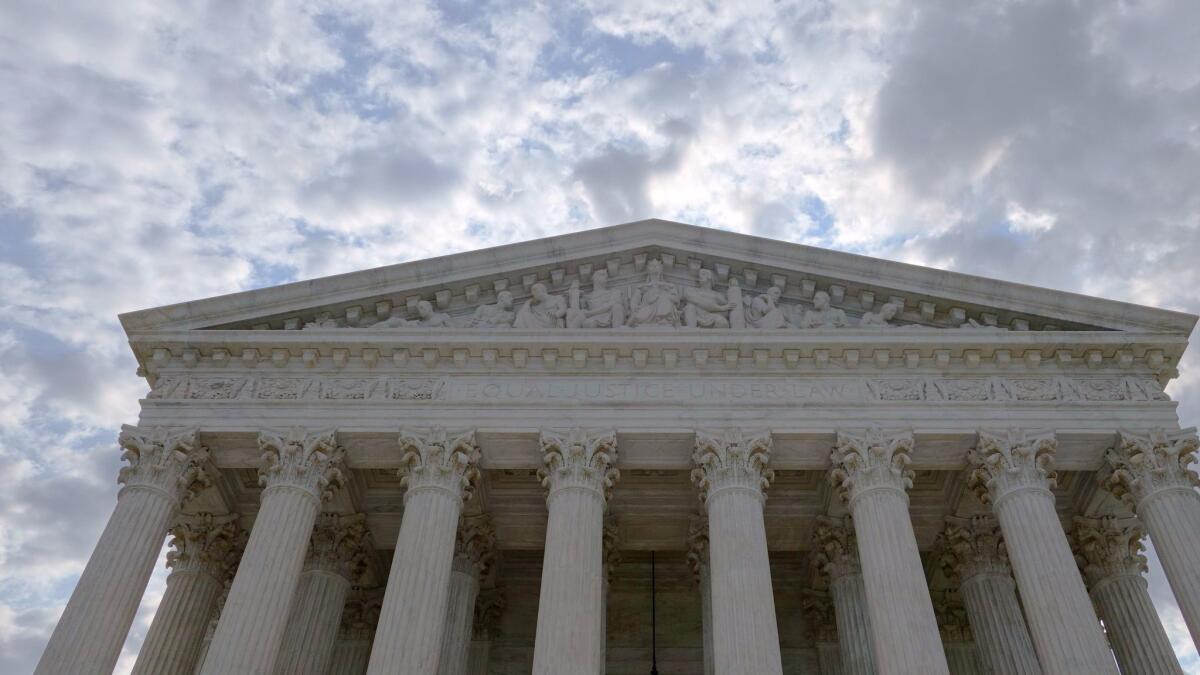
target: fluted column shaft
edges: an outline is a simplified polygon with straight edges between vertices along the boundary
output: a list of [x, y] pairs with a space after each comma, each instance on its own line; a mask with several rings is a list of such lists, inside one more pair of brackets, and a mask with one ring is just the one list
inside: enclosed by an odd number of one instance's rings
[[861, 573], [844, 575], [831, 581], [830, 594], [834, 604], [841, 659], [841, 667], [843, 675], [875, 675], [876, 671], [870, 631], [866, 597], [865, 584]]
[[264, 489], [261, 506], [202, 669], [202, 675], [223, 675], [231, 673], [250, 675], [272, 675], [302, 568], [309, 539], [320, 505], [319, 500], [307, 491], [287, 486]]
[[981, 671], [976, 656], [975, 646], [968, 642], [946, 642], [944, 647], [950, 675], [980, 675]]
[[342, 613], [351, 584], [344, 576], [322, 569], [305, 569], [301, 575], [284, 635], [275, 669], [276, 675], [324, 675], [329, 667], [341, 620]]
[[1147, 581], [1140, 574], [1126, 574], [1111, 577], [1094, 584], [1092, 593], [1108, 631], [1109, 641], [1116, 656], [1122, 675], [1182, 675], [1182, 670], [1147, 590]]
[[449, 599], [451, 568], [454, 556], [456, 536], [464, 499], [468, 497], [478, 474], [479, 451], [472, 431], [449, 434], [443, 429], [402, 431], [400, 439], [405, 465], [401, 472], [408, 487], [405, 497], [405, 508], [368, 668], [369, 675], [435, 675], [438, 669]]
[[1008, 574], [979, 573], [961, 580], [959, 589], [981, 660], [991, 675], [1040, 675], [1041, 671], [1017, 596], [1014, 582]]
[[816, 646], [817, 658], [820, 675], [844, 675], [841, 662], [841, 653], [839, 645], [835, 643], [823, 642], [818, 642]]
[[109, 675], [115, 666], [160, 552], [169, 527], [183, 501], [207, 479], [198, 468], [208, 455], [196, 440], [194, 431], [169, 435], [164, 431], [124, 427], [119, 440], [131, 465], [122, 469], [119, 480], [126, 485], [119, 493], [116, 506], [51, 636], [35, 671], [35, 675]]
[[365, 675], [371, 650], [371, 640], [368, 631], [341, 632], [334, 644], [328, 675]]
[[443, 636], [442, 649], [438, 671], [439, 675], [466, 675], [473, 628], [475, 606], [479, 591], [479, 582], [477, 574], [467, 561], [456, 561], [451, 574], [446, 629]]
[[223, 589], [223, 582], [214, 576], [198, 569], [174, 570], [167, 578], [165, 591], [132, 671], [134, 675], [192, 675], [196, 668], [202, 644], [212, 611]]

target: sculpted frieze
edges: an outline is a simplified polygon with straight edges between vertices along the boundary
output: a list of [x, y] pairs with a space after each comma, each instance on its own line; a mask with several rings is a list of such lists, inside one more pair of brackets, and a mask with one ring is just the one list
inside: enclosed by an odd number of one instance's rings
[[[921, 309], [920, 317], [905, 313], [905, 300], [897, 295], [876, 306], [873, 293], [861, 293], [851, 315], [844, 306], [845, 289], [834, 285], [835, 293], [810, 287], [804, 292], [810, 300], [784, 299], [785, 278], [776, 274], [766, 292], [757, 292], [758, 273], [747, 269], [743, 279], [729, 274], [728, 268], [716, 264], [719, 274], [707, 267], [690, 264], [686, 276], [676, 272], [668, 276], [664, 258], [652, 258], [639, 263], [637, 277], [621, 279], [617, 285], [610, 285], [617, 266], [602, 268], [568, 281], [561, 272], [547, 281], [534, 281], [531, 274], [525, 280], [526, 299], [518, 301], [506, 283], [497, 283], [493, 303], [479, 303], [479, 286], [473, 284], [466, 307], [453, 305], [449, 288], [435, 291], [436, 303], [410, 296], [403, 308], [393, 309], [390, 302], [378, 303], [373, 314], [358, 307], [340, 317], [329, 311], [320, 311], [309, 320], [288, 319], [283, 327], [306, 330], [363, 329], [380, 331], [434, 329], [514, 329], [537, 330], [666, 327], [689, 329], [823, 330], [834, 329], [932, 329], [950, 327], [986, 330], [1009, 330], [996, 324], [995, 314], [981, 315], [982, 321], [967, 317], [964, 309], [944, 315], [947, 319], [930, 326], [933, 304]], [[1013, 324], [1028, 329], [1028, 320], [1020, 320]]]

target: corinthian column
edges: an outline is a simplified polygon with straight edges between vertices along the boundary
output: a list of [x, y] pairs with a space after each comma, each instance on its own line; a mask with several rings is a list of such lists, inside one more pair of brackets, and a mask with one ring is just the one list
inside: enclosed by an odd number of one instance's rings
[[451, 573], [457, 528], [464, 501], [469, 497], [479, 476], [478, 465], [480, 454], [472, 431], [449, 432], [439, 427], [424, 430], [402, 430], [399, 441], [403, 453], [400, 474], [406, 487], [405, 507], [368, 670], [369, 675], [433, 675], [437, 673], [448, 606]]
[[707, 516], [693, 516], [689, 526], [687, 561], [692, 570], [694, 580], [698, 588], [701, 602], [702, 618], [703, 664], [703, 675], [715, 675], [715, 662], [713, 650], [713, 629], [708, 524]]
[[371, 549], [365, 514], [342, 515], [326, 513], [320, 514], [315, 525], [284, 635], [275, 669], [276, 675], [327, 675], [347, 596], [352, 585], [358, 584], [368, 568]]
[[202, 675], [272, 675], [318, 511], [343, 481], [339, 467], [345, 451], [337, 444], [335, 430], [309, 432], [301, 428], [295, 428], [284, 434], [267, 431], [259, 433], [258, 444], [263, 452], [258, 479], [264, 487], [258, 513], [201, 671]]
[[1077, 517], [1075, 521], [1074, 538], [1076, 557], [1082, 568], [1108, 633], [1109, 641], [1123, 675], [1184, 675], [1149, 595], [1145, 578], [1147, 562], [1142, 552], [1142, 533], [1136, 520], [1108, 517], [1097, 519]]
[[988, 672], [994, 675], [1042, 675], [1017, 595], [999, 525], [991, 516], [978, 516], [973, 518], [949, 517], [940, 542], [942, 570], [951, 583], [957, 581], [980, 658]]
[[182, 516], [171, 530], [170, 549], [167, 555], [167, 566], [172, 570], [166, 581], [166, 589], [132, 671], [134, 675], [191, 675], [195, 671], [209, 619], [236, 563], [244, 537], [235, 514], [217, 516], [207, 514], [195, 516]]
[[740, 428], [714, 431], [697, 430], [692, 479], [699, 489], [707, 510], [709, 525], [709, 548], [715, 670], [722, 675], [781, 675], [782, 667], [763, 514], [765, 491], [775, 475], [768, 467], [772, 440], [769, 430], [743, 432]]
[[877, 672], [871, 638], [863, 577], [852, 523], [849, 518], [839, 519], [819, 516], [814, 531], [814, 564], [818, 572], [826, 578], [834, 606], [841, 657], [840, 661], [843, 675], [873, 675]]
[[1116, 667], [1069, 547], [1050, 489], [1056, 484], [1051, 459], [1057, 443], [1053, 433], [1029, 435], [1019, 430], [996, 432], [979, 431], [978, 446], [969, 453], [975, 468], [968, 484], [985, 504], [990, 503], [1000, 524], [1039, 662], [1045, 675], [1074, 675], [1080, 673], [1116, 675]]
[[911, 432], [886, 432], [873, 427], [862, 434], [840, 432], [832, 456], [831, 480], [847, 503], [852, 516], [863, 574], [875, 662], [880, 675], [906, 675], [910, 674], [947, 675], [947, 666], [908, 508], [907, 489], [911, 487], [913, 472], [907, 468], [914, 443]]
[[168, 528], [183, 503], [210, 482], [202, 467], [207, 462], [208, 452], [198, 441], [195, 430], [171, 431], [162, 428], [146, 429], [124, 426], [119, 437], [124, 459], [130, 463], [119, 472], [118, 481], [123, 486], [118, 495], [117, 504], [73, 592], [35, 670], [35, 675], [108, 675], [113, 670], [159, 554]]
[[481, 581], [489, 576], [494, 560], [495, 534], [488, 517], [484, 516], [464, 520], [457, 533], [450, 583], [449, 603], [438, 671], [439, 675], [466, 675], [470, 646], [472, 638], [476, 603], [479, 594]]
[[1200, 495], [1194, 489], [1199, 483], [1196, 472], [1188, 468], [1195, 458], [1197, 440], [1194, 428], [1172, 433], [1156, 428], [1145, 433], [1120, 432], [1117, 446], [1109, 451], [1107, 457], [1112, 470], [1103, 485], [1131, 506], [1149, 534], [1194, 642], [1200, 646], [1200, 546]]
[[539, 472], [543, 486], [548, 489], [547, 505], [549, 510], [533, 662], [533, 675], [594, 675], [602, 654], [600, 619], [603, 610], [602, 589], [602, 548], [604, 511], [613, 483], [619, 476], [615, 432], [573, 429], [568, 431], [543, 430], [540, 439], [544, 466]]

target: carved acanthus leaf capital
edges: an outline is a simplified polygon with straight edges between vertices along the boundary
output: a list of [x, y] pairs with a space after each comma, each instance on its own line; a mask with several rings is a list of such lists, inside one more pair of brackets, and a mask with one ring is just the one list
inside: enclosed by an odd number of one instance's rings
[[615, 430], [593, 430], [581, 428], [574, 428], [566, 430], [542, 429], [540, 437], [543, 465], [537, 473], [541, 483], [551, 494], [558, 490], [566, 488], [583, 488], [601, 493], [606, 502], [611, 495], [611, 489], [620, 476], [619, 470], [615, 467], [618, 457], [617, 441]]
[[169, 550], [166, 557], [166, 566], [176, 572], [203, 572], [223, 583], [230, 579], [236, 567], [246, 540], [247, 534], [239, 527], [237, 514], [218, 515], [206, 514], [181, 516], [170, 530]]
[[499, 617], [506, 605], [506, 597], [502, 588], [491, 587], [482, 589], [477, 597], [474, 612], [474, 628], [473, 632], [475, 639], [488, 639], [492, 634]]
[[977, 447], [969, 451], [968, 457], [973, 467], [968, 486], [984, 504], [1000, 500], [1004, 496], [1023, 489], [1036, 489], [1048, 492], [1056, 485], [1056, 473], [1053, 467], [1053, 454], [1058, 446], [1054, 431], [1029, 432], [1019, 429], [1007, 429], [998, 431], [979, 430]]
[[469, 500], [480, 475], [478, 467], [481, 453], [476, 443], [474, 430], [449, 431], [437, 426], [426, 429], [401, 429], [399, 441], [403, 454], [399, 474], [402, 478], [402, 485], [407, 486], [406, 500], [415, 490], [425, 488], [438, 488], [448, 491], [465, 502]]
[[119, 470], [118, 481], [126, 489], [138, 488], [156, 491], [181, 504], [186, 503], [199, 492], [210, 485], [212, 480], [205, 467], [209, 459], [208, 449], [199, 441], [196, 429], [144, 428], [124, 425], [117, 440], [123, 451], [121, 458], [129, 464]]
[[845, 502], [853, 502], [858, 496], [873, 490], [883, 488], [897, 490], [906, 493], [912, 486], [914, 472], [908, 468], [914, 446], [914, 438], [910, 430], [885, 430], [878, 427], [871, 427], [861, 433], [839, 431], [836, 445], [831, 454], [833, 468], [830, 473], [830, 481]]
[[816, 519], [813, 535], [813, 565], [818, 574], [831, 582], [836, 581], [846, 576], [861, 573], [861, 569], [855, 533], [850, 517], [840, 518], [821, 516]]
[[1104, 487], [1136, 509], [1143, 500], [1163, 490], [1191, 490], [1200, 484], [1200, 479], [1190, 465], [1195, 459], [1198, 443], [1195, 428], [1170, 433], [1164, 429], [1152, 429], [1142, 433], [1120, 431], [1117, 445], [1107, 451], [1106, 456], [1110, 469], [1103, 481]]
[[495, 565], [495, 532], [489, 516], [462, 517], [456, 536], [454, 565], [456, 569], [468, 572], [481, 581], [490, 581]]
[[686, 556], [687, 562], [693, 574], [694, 580], [699, 584], [701, 580], [702, 568], [709, 564], [709, 541], [708, 518], [703, 515], [695, 515], [690, 519], [688, 537], [687, 541], [688, 549]]
[[259, 471], [259, 482], [264, 488], [289, 487], [304, 490], [320, 501], [327, 501], [345, 483], [340, 467], [346, 450], [337, 443], [336, 431], [332, 429], [309, 431], [301, 427], [294, 427], [285, 432], [261, 431], [258, 436], [258, 445], [262, 453]]
[[1092, 587], [1108, 578], [1124, 575], [1140, 575], [1148, 572], [1147, 559], [1144, 554], [1143, 533], [1137, 520], [1133, 518], [1120, 518], [1110, 516], [1099, 518], [1075, 517], [1071, 543], [1077, 562]]
[[744, 430], [740, 428], [727, 428], [716, 430], [696, 430], [693, 461], [696, 466], [691, 473], [692, 482], [699, 488], [702, 501], [710, 499], [717, 493], [727, 489], [739, 489], [752, 491], [765, 498], [765, 492], [774, 478], [774, 471], [768, 467], [772, 445], [772, 436], [769, 430]]
[[341, 575], [352, 584], [359, 584], [369, 568], [372, 548], [365, 514], [347, 514], [321, 513], [318, 518], [311, 536], [305, 565], [306, 569], [317, 569]]
[[982, 574], [1011, 577], [1011, 569], [999, 524], [992, 516], [981, 515], [969, 518], [947, 517], [945, 529], [939, 536], [937, 549], [942, 570], [948, 579], [961, 582]]

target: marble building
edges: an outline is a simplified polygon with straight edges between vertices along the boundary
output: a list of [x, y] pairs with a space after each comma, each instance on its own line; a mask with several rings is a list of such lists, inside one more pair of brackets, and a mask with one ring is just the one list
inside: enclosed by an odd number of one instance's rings
[[1164, 385], [1174, 377], [1195, 316], [673, 223], [651, 220], [134, 312], [120, 317], [149, 388], [137, 424], [120, 430], [121, 495], [37, 668], [37, 675], [111, 674], [165, 540], [169, 548], [167, 589], [134, 666], [138, 675], [468, 675], [577, 675], [649, 673], [652, 657], [663, 675], [1182, 674], [1147, 593], [1144, 541], [1152, 540], [1194, 639], [1200, 634], [1200, 495], [1191, 469], [1197, 434], [1181, 427]]

